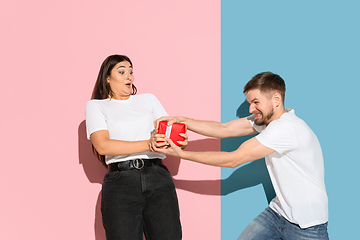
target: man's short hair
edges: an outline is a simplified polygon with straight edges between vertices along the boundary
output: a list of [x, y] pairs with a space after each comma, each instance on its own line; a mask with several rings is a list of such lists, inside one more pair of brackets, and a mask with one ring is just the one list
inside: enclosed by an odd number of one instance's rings
[[247, 93], [249, 90], [258, 89], [264, 94], [268, 95], [269, 93], [273, 93], [277, 92], [281, 94], [283, 104], [284, 104], [285, 94], [286, 88], [284, 80], [277, 74], [275, 74], [271, 72], [263, 72], [256, 75], [244, 86], [244, 90], [243, 93]]

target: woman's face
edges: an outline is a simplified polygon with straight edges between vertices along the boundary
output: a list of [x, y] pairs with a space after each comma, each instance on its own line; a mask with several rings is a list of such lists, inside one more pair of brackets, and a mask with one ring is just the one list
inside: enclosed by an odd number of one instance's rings
[[125, 100], [129, 98], [131, 94], [132, 90], [132, 84], [134, 80], [133, 72], [132, 67], [129, 62], [125, 61], [122, 61], [117, 64], [111, 71], [110, 76], [107, 77], [107, 81], [110, 85], [111, 89], [112, 90], [114, 94], [113, 98], [119, 100]]

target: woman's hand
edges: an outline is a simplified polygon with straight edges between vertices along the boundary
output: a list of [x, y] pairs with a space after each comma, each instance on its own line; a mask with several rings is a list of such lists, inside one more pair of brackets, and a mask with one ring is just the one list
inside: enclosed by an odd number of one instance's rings
[[[166, 142], [166, 138], [165, 134], [159, 134], [156, 132], [152, 134], [150, 139], [149, 142], [149, 147], [151, 151], [150, 145], [151, 145], [152, 142], [158, 148], [166, 148], [170, 145]], [[188, 137], [186, 133], [180, 133], [179, 135], [184, 138], [184, 141], [178, 141], [176, 142], [182, 146], [179, 146], [183, 149], [187, 146], [188, 142]]]
[[[183, 117], [177, 117], [165, 116], [167, 117], [162, 117], [154, 121], [155, 129], [156, 129], [156, 133], [151, 136], [150, 142], [154, 142], [156, 147], [160, 148], [164, 148], [170, 145], [165, 141], [165, 135], [163, 134], [157, 134], [158, 130], [159, 122], [162, 121], [166, 121], [168, 122], [167, 126], [171, 126], [174, 123], [181, 123]], [[185, 133], [180, 133], [179, 135], [184, 138], [184, 141], [177, 141], [177, 144], [181, 145], [180, 147], [183, 149], [187, 146], [188, 142], [188, 136], [186, 132], [187, 131], [187, 127], [185, 123]]]
[[149, 147], [150, 151], [152, 151], [151, 146], [153, 144], [158, 148], [167, 148], [168, 146], [167, 142], [166, 141], [165, 134], [158, 134], [157, 131], [152, 134], [150, 139], [149, 142]]

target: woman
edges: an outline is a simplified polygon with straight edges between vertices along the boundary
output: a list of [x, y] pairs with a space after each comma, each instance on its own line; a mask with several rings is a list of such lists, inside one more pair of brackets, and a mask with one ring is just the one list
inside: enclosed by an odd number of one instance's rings
[[[157, 118], [168, 115], [154, 95], [150, 94], [143, 94], [135, 95], [137, 90], [134, 84], [133, 67], [131, 60], [123, 55], [112, 55], [105, 59], [100, 69], [91, 99], [86, 105], [86, 118], [87, 136], [91, 141], [100, 160], [108, 166], [109, 172], [105, 174], [102, 189], [101, 211], [107, 240], [143, 240], [143, 232], [147, 240], [170, 240], [181, 239], [182, 234], [177, 196], [172, 178], [168, 170], [162, 163], [165, 155], [151, 152], [149, 147], [154, 129], [153, 123]], [[186, 145], [186, 140], [180, 144]]]

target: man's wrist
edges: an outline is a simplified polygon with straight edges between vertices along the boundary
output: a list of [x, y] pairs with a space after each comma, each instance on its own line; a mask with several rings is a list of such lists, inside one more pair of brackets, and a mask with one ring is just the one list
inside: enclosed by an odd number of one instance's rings
[[178, 116], [179, 122], [184, 123], [185, 123], [187, 118], [182, 116], [180, 116], [179, 117]]
[[182, 150], [181, 151], [179, 154], [179, 157], [183, 159], [189, 159], [189, 156], [190, 152]]

